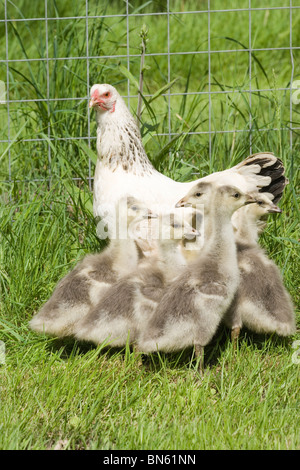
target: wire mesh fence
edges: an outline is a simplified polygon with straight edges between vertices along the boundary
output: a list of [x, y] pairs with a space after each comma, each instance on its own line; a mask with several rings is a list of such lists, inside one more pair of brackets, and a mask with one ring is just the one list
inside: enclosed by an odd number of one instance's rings
[[[294, 0], [225, 0], [114, 1], [78, 0], [74, 2], [47, 0], [37, 2], [4, 0], [0, 6], [0, 85], [0, 175], [2, 182], [51, 180], [55, 176], [63, 176], [61, 155], [77, 158], [79, 141], [94, 147], [96, 132], [94, 117], [88, 110], [89, 91], [93, 83], [107, 82], [116, 86], [134, 113], [139, 93], [132, 78], [138, 79], [141, 56], [139, 33], [143, 24], [147, 26], [149, 40], [145, 55], [144, 97], [151, 105], [151, 109], [145, 108], [141, 125], [143, 137], [147, 136], [149, 155], [161, 154], [161, 148], [181, 150], [184, 157], [199, 151], [206, 152], [211, 161], [221, 146], [216, 139], [217, 135], [228, 143], [222, 151], [232, 153], [240, 134], [247, 143], [249, 153], [261, 148], [263, 142], [257, 135], [267, 133], [266, 146], [270, 140], [270, 133], [282, 134], [292, 152], [300, 129], [299, 109], [300, 87], [300, 3]], [[75, 164], [73, 178], [79, 179], [82, 173], [92, 185], [94, 164], [89, 160], [79, 169]], [[188, 149], [179, 149], [177, 136], [182, 134]], [[155, 101], [151, 101], [157, 90], [163, 90]]]

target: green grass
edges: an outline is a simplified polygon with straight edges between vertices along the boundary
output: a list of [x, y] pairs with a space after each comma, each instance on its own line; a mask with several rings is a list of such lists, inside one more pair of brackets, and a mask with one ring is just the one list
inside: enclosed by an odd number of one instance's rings
[[[294, 359], [293, 341], [299, 339], [299, 333], [286, 340], [243, 331], [236, 353], [232, 348], [228, 331], [222, 327], [206, 350], [207, 372], [201, 381], [197, 375], [192, 350], [174, 354], [150, 355], [140, 366], [139, 358], [128, 349], [107, 351], [100, 347], [38, 336], [28, 329], [28, 322], [50, 295], [58, 280], [69, 271], [84, 254], [100, 250], [103, 245], [96, 237], [91, 207], [92, 196], [87, 179], [94, 166], [89, 160], [91, 153], [82, 142], [60, 138], [88, 136], [86, 60], [59, 60], [59, 57], [80, 57], [86, 54], [85, 19], [79, 20], [51, 20], [48, 25], [49, 41], [48, 45], [50, 82], [49, 98], [55, 98], [48, 106], [42, 101], [10, 103], [10, 134], [12, 146], [0, 142], [0, 339], [6, 346], [5, 364], [0, 364], [0, 449], [48, 449], [58, 447], [72, 449], [299, 449], [299, 365]], [[208, 95], [171, 96], [171, 131], [181, 136], [168, 145], [168, 138], [156, 134], [168, 131], [168, 97], [161, 94], [142, 115], [142, 131], [147, 152], [158, 169], [177, 180], [183, 181], [231, 166], [249, 154], [249, 93], [241, 92], [212, 95], [212, 131], [210, 156], [208, 134], [190, 135], [186, 131], [208, 131]], [[280, 204], [284, 214], [270, 220], [260, 242], [282, 270], [285, 284], [294, 299], [299, 326], [299, 198], [299, 131], [292, 132], [293, 145], [290, 149], [290, 92], [277, 90], [288, 87], [291, 76], [290, 51], [280, 50], [255, 52], [252, 63], [252, 90], [277, 89], [252, 93], [252, 151], [272, 151], [283, 159], [290, 182]], [[27, 60], [10, 63], [10, 97], [17, 100], [45, 98], [47, 70], [44, 62], [27, 61], [46, 56], [44, 23], [14, 21], [9, 27], [9, 58]], [[211, 54], [212, 91], [249, 90], [248, 52]], [[243, 49], [248, 46], [248, 12], [211, 13], [211, 50]], [[126, 20], [121, 18], [89, 19], [89, 52], [91, 56], [126, 54]], [[289, 47], [289, 18], [286, 11], [252, 11], [252, 47]], [[208, 91], [208, 55], [171, 56], [171, 80], [178, 79], [171, 89], [171, 93]], [[172, 15], [170, 19], [171, 51], [207, 51], [207, 14], [198, 15]], [[149, 30], [148, 52], [167, 52], [166, 17], [130, 17], [130, 52], [139, 55], [139, 30], [145, 21]], [[90, 59], [90, 82], [108, 82], [116, 85], [122, 94], [127, 95], [127, 80], [120, 65], [127, 67], [127, 59]], [[144, 94], [152, 94], [168, 85], [167, 57], [146, 56]], [[44, 1], [34, 4], [22, 1], [8, 3], [8, 15], [12, 18], [44, 17]], [[71, 2], [48, 1], [48, 17], [85, 14], [85, 0]], [[89, 14], [125, 13], [125, 3], [89, 0]], [[207, 9], [206, 1], [172, 1], [173, 11]], [[132, 12], [159, 11], [166, 2], [133, 2]], [[8, 138], [7, 107], [0, 104], [0, 141]], [[211, 8], [247, 8], [248, 1], [215, 1]], [[300, 10], [293, 10], [293, 45], [300, 42]], [[0, 59], [5, 58], [5, 26], [0, 21]], [[300, 51], [294, 50], [294, 79], [300, 79]], [[293, 105], [293, 127], [300, 127], [300, 105]], [[130, 61], [130, 72], [138, 79], [140, 57]], [[288, 0], [268, 1], [269, 6], [289, 6]], [[0, 79], [6, 81], [6, 65], [0, 62]], [[137, 98], [130, 99], [131, 111], [136, 112]], [[94, 115], [91, 113], [91, 136], [95, 135]], [[64, 97], [82, 97], [79, 101], [60, 101]], [[263, 6], [260, 1], [252, 0], [252, 6]], [[132, 80], [130, 92], [137, 94]], [[0, 2], [0, 19], [5, 5]], [[229, 129], [243, 132], [220, 133]], [[25, 139], [45, 139], [31, 143]], [[48, 141], [48, 130], [54, 141]]]

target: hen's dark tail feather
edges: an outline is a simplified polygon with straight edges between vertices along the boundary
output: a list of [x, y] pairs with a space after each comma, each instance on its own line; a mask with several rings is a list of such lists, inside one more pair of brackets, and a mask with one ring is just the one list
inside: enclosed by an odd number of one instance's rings
[[275, 204], [279, 201], [282, 196], [285, 186], [289, 183], [288, 179], [284, 176], [285, 170], [283, 162], [272, 153], [270, 152], [265, 152], [261, 153], [257, 153], [250, 156], [243, 161], [244, 166], [253, 165], [260, 165], [260, 170], [258, 174], [262, 176], [267, 176], [271, 178], [271, 181], [268, 186], [261, 187], [259, 192], [267, 192], [273, 194], [274, 198], [273, 201]]
[[263, 192], [272, 193], [274, 197], [273, 201], [271, 201], [275, 204], [281, 199], [285, 187], [288, 183], [288, 179], [283, 175], [282, 176], [271, 182], [269, 186], [260, 189], [259, 192]]

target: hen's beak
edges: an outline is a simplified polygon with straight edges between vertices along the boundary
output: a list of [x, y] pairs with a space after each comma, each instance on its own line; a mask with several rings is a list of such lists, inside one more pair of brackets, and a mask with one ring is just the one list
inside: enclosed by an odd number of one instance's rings
[[92, 97], [90, 100], [89, 104], [89, 108], [90, 108], [94, 107], [97, 103], [95, 99]]
[[268, 213], [282, 213], [282, 211], [277, 205], [273, 204], [271, 204], [273, 205], [269, 208]]

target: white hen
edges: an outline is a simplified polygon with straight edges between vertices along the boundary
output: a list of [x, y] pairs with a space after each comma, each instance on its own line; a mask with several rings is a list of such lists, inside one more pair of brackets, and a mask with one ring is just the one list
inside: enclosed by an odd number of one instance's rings
[[[140, 131], [134, 119], [121, 96], [114, 87], [108, 84], [94, 84], [91, 89], [91, 96], [90, 107], [95, 107], [97, 124], [97, 149], [98, 159], [95, 172], [94, 185], [94, 215], [102, 218], [107, 224], [109, 230], [116, 203], [125, 195], [129, 194], [141, 201], [145, 202], [150, 209], [156, 212], [168, 212], [174, 209], [175, 205], [199, 180], [184, 183], [175, 181], [160, 173], [154, 168], [147, 156], [142, 143]], [[243, 192], [262, 190], [269, 193], [276, 202], [281, 196], [287, 180], [284, 176], [284, 168], [281, 161], [274, 154], [267, 152], [250, 156], [237, 165], [229, 169], [206, 176], [200, 180], [211, 182], [217, 185], [233, 185]]]

